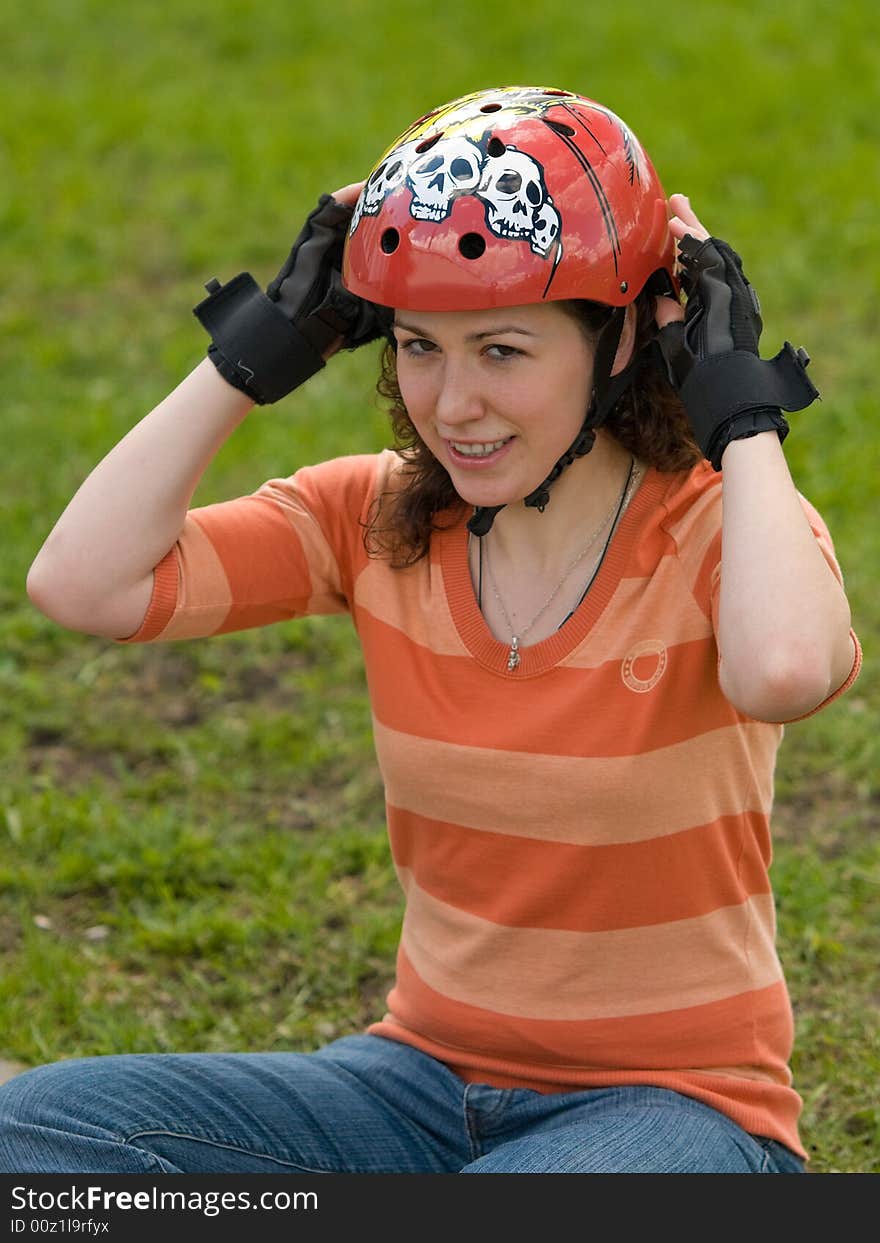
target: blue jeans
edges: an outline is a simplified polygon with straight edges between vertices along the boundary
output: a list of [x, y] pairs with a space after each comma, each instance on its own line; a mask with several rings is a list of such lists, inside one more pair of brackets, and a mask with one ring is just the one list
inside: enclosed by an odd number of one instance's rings
[[360, 1033], [334, 1041], [315, 1053], [118, 1055], [63, 1061], [27, 1071], [0, 1088], [0, 1173], [220, 1174], [328, 1173], [801, 1173], [803, 1163], [779, 1142], [750, 1135], [729, 1118], [694, 1099], [666, 1089], [638, 1086], [550, 1094], [465, 1083], [439, 1061], [404, 1044]]

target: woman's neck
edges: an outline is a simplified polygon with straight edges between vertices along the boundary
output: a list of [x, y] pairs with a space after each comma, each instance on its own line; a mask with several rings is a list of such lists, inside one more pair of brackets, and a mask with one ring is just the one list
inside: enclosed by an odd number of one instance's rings
[[600, 432], [590, 453], [572, 463], [551, 486], [549, 502], [544, 512], [525, 507], [522, 502], [504, 507], [496, 516], [492, 529], [484, 539], [490, 542], [496, 563], [515, 565], [519, 573], [544, 576], [561, 573], [590, 538], [592, 533], [620, 500], [630, 473], [632, 455], [611, 437]]

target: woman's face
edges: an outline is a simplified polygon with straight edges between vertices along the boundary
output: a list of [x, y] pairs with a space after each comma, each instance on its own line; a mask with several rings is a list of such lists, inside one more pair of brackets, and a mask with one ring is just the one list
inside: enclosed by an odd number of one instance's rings
[[410, 419], [424, 442], [448, 472], [459, 496], [474, 506], [494, 506], [518, 502], [541, 484], [582, 427], [592, 386], [593, 352], [580, 325], [569, 313], [550, 303], [480, 311], [446, 312], [398, 311], [395, 316], [398, 385]]

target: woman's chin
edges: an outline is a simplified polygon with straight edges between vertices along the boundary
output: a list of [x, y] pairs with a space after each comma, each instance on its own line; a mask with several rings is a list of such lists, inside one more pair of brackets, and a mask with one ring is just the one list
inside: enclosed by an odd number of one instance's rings
[[546, 472], [532, 482], [533, 471], [521, 472], [508, 459], [517, 438], [512, 438], [497, 455], [489, 455], [468, 461], [460, 454], [446, 450], [442, 459], [456, 493], [465, 503], [474, 507], [489, 508], [514, 505], [530, 494], [546, 477]]
[[468, 505], [478, 508], [492, 508], [515, 504], [523, 499], [523, 494], [513, 493], [508, 489], [498, 488], [476, 487], [465, 482], [461, 482], [453, 477], [453, 485], [460, 498]]

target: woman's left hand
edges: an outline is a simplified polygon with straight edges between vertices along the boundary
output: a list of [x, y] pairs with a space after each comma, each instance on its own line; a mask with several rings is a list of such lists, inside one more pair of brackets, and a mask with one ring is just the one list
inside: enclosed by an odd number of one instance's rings
[[697, 444], [716, 470], [721, 469], [721, 458], [729, 442], [774, 429], [783, 440], [789, 429], [781, 410], [796, 411], [806, 407], [819, 395], [804, 371], [809, 358], [788, 343], [772, 361], [761, 360], [758, 348], [763, 327], [759, 298], [744, 273], [739, 255], [725, 242], [710, 235], [693, 212], [685, 195], [673, 195], [669, 200], [669, 232], [676, 240], [681, 284], [688, 297], [684, 306], [675, 299], [659, 298], [655, 313], [659, 328], [657, 339], [670, 382], [683, 401]]
[[669, 220], [669, 230], [676, 239], [680, 240], [685, 234], [690, 234], [700, 240], [704, 240], [710, 236], [709, 232], [701, 223], [692, 209], [688, 198], [682, 194], [672, 194], [668, 200]]
[[[666, 203], [669, 214], [669, 231], [678, 243], [687, 234], [701, 241], [706, 240], [710, 235], [691, 208], [689, 200], [684, 194], [672, 194]], [[664, 328], [667, 324], [684, 319], [684, 307], [672, 297], [661, 297], [656, 299], [656, 320], [659, 328]], [[676, 246], [676, 267], [678, 264], [678, 250]]]

